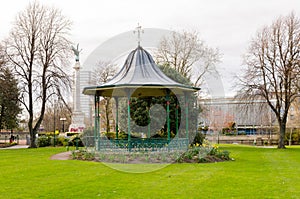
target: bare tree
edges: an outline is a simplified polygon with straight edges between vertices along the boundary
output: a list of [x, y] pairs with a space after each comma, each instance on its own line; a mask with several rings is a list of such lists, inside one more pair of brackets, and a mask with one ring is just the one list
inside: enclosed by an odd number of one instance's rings
[[[116, 74], [117, 70], [116, 66], [109, 62], [99, 61], [96, 66], [97, 67], [94, 72], [93, 80], [95, 84], [100, 85], [107, 82]], [[104, 119], [106, 128], [106, 132], [110, 132], [110, 118], [112, 118], [112, 109], [111, 98], [109, 97], [104, 97], [104, 98], [102, 101], [102, 102], [104, 106], [104, 116], [102, 113], [102, 118]]]
[[208, 73], [217, 73], [216, 65], [220, 60], [220, 55], [218, 49], [214, 49], [209, 47], [205, 45], [204, 41], [199, 39], [198, 33], [194, 32], [189, 32], [183, 31], [182, 33], [174, 32], [168, 37], [163, 37], [158, 48], [158, 50], [155, 56], [156, 63], [160, 65], [168, 65], [173, 68], [184, 76], [193, 81], [195, 86], [200, 86], [202, 83], [204, 75]]
[[279, 135], [279, 141], [278, 148], [285, 148], [285, 137], [287, 118], [291, 104], [299, 95], [299, 85], [300, 69], [299, 65], [300, 55], [300, 20], [292, 13], [285, 17], [280, 17], [271, 25], [265, 27], [257, 33], [256, 37], [252, 39], [250, 46], [245, 56], [245, 64], [247, 67], [245, 72], [240, 80], [242, 97], [250, 101], [256, 99], [264, 99], [275, 114], [280, 128]]
[[67, 38], [71, 26], [71, 22], [66, 17], [62, 15], [61, 11], [52, 7], [47, 7], [36, 2], [30, 4], [25, 10], [17, 15], [16, 20], [8, 38], [5, 42], [6, 46], [6, 54], [10, 63], [19, 79], [19, 85], [21, 89], [21, 102], [29, 114], [28, 126], [30, 133], [31, 140], [30, 147], [36, 148], [35, 140], [36, 134], [43, 119], [47, 102], [56, 95], [60, 95], [66, 90], [70, 90], [70, 79], [65, 71], [65, 67], [69, 65], [68, 60], [71, 54], [70, 47], [71, 43]]
[[[46, 132], [53, 132], [54, 129], [56, 129], [60, 131], [61, 132], [66, 129], [65, 127], [68, 127], [71, 123], [71, 114], [72, 114], [68, 108], [63, 104], [65, 103], [60, 100], [58, 100], [54, 110], [53, 105], [48, 105], [46, 108], [43, 121], [42, 122], [43, 127]], [[60, 119], [62, 118], [66, 118], [66, 119], [63, 123]], [[55, 122], [55, 126], [54, 128], [54, 124]], [[63, 127], [64, 124], [64, 128]]]

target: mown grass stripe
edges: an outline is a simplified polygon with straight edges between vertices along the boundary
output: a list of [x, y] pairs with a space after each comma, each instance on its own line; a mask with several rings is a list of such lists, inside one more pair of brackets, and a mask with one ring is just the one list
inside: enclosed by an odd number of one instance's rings
[[[298, 198], [300, 194], [300, 182], [299, 178], [300, 168], [300, 147], [294, 147], [284, 150], [232, 145], [221, 145], [222, 149], [229, 150], [235, 161], [204, 164], [173, 164], [149, 173], [126, 173], [115, 170], [101, 163], [69, 160], [65, 161], [50, 160], [51, 155], [65, 151], [65, 148], [48, 148], [9, 150], [0, 150], [0, 198]], [[149, 167], [149, 165], [124, 165], [130, 169], [137, 167]]]

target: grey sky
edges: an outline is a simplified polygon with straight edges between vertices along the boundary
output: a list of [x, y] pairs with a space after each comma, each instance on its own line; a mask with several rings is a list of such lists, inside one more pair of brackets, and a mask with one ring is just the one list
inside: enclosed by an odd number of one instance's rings
[[[149, 1], [137, 0], [88, 0], [84, 1], [64, 0], [40, 0], [41, 3], [54, 6], [61, 9], [64, 15], [68, 17], [74, 22], [71, 37], [74, 43], [79, 43], [83, 50], [81, 56], [83, 62], [95, 48], [108, 39], [123, 32], [129, 31], [134, 29], [138, 22], [145, 28], [159, 28], [173, 30], [194, 30], [198, 31], [201, 37], [206, 43], [212, 47], [218, 47], [223, 55], [222, 63], [218, 66], [221, 72], [225, 89], [227, 95], [231, 93], [230, 88], [231, 84], [232, 74], [238, 72], [241, 67], [241, 56], [245, 51], [251, 38], [261, 26], [271, 24], [274, 19], [281, 15], [286, 15], [293, 11], [300, 17], [300, 0], [188, 0], [153, 0]], [[0, 39], [3, 39], [8, 33], [12, 23], [17, 13], [25, 8], [30, 1], [18, 0], [8, 0], [0, 7]]]

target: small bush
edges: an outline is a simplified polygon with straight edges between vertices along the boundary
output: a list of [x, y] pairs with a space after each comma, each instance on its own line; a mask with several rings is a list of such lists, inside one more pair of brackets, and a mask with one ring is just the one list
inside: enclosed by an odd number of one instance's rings
[[[57, 137], [55, 139], [55, 145], [58, 146], [68, 146], [69, 139], [65, 137], [61, 136]], [[53, 139], [52, 140], [53, 142]]]
[[76, 135], [74, 136], [72, 136], [68, 142], [68, 146], [77, 146], [78, 144], [78, 147], [83, 147], [84, 145], [80, 137]]
[[81, 150], [77, 151], [72, 151], [72, 158], [78, 160], [86, 160], [91, 161], [95, 159], [95, 153], [88, 152], [84, 150]]
[[51, 138], [49, 136], [43, 135], [39, 137], [38, 136], [37, 142], [37, 146], [39, 147], [43, 147], [50, 146], [51, 144]]
[[229, 158], [230, 152], [225, 150], [223, 151], [219, 151], [215, 154], [217, 157], [222, 159], [223, 160], [230, 160], [230, 156]]
[[[292, 134], [291, 138], [292, 144], [299, 144], [300, 142], [300, 130], [298, 129], [294, 129], [292, 132]], [[289, 132], [289, 133], [286, 133], [285, 138], [285, 142], [288, 143], [289, 143], [290, 137], [290, 133], [290, 129], [286, 132]]]
[[115, 139], [116, 137], [116, 133], [114, 132], [105, 132], [105, 136], [109, 139]]
[[229, 153], [228, 151], [221, 151], [217, 145], [212, 145], [206, 140], [204, 140], [202, 145], [201, 146], [198, 144], [194, 145], [181, 155], [181, 157], [177, 159], [177, 162], [216, 162], [230, 160]]
[[205, 134], [204, 134], [201, 132], [197, 132], [192, 143], [192, 144], [196, 145], [197, 144], [202, 145], [203, 141], [205, 138]]

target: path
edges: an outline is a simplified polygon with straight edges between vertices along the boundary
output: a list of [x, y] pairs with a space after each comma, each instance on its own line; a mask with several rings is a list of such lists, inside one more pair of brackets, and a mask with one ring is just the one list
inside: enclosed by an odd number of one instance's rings
[[72, 158], [70, 158], [71, 154], [71, 151], [66, 151], [68, 152], [64, 152], [62, 153], [56, 154], [50, 157], [52, 158], [49, 159], [54, 160], [68, 160]]
[[22, 149], [27, 148], [30, 146], [28, 145], [14, 145], [14, 146], [2, 148], [0, 148], [0, 150], [16, 149]]

